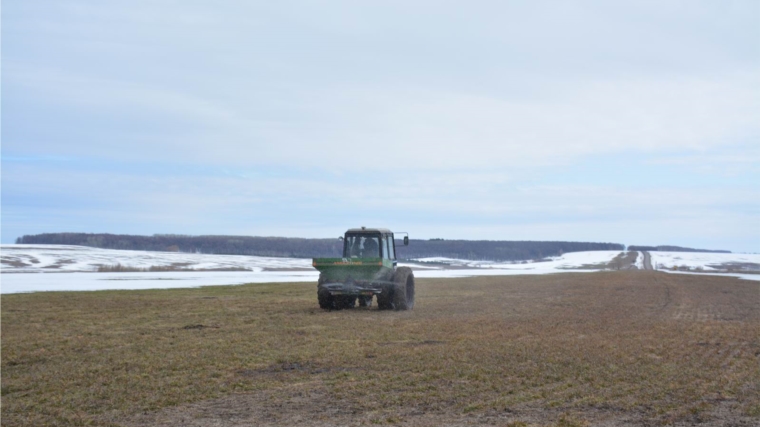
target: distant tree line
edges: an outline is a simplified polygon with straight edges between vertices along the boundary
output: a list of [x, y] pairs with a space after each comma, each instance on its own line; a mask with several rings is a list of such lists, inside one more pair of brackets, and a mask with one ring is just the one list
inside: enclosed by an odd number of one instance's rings
[[683, 247], [666, 245], [654, 246], [642, 246], [632, 245], [627, 247], [629, 251], [654, 251], [677, 252], [693, 252], [716, 253], [731, 253], [731, 251], [725, 250], [720, 250], [698, 249]]
[[441, 257], [472, 260], [513, 261], [541, 259], [570, 252], [605, 250], [625, 250], [625, 245], [613, 243], [576, 242], [554, 241], [502, 241], [480, 240], [453, 240], [433, 239], [431, 240], [411, 240], [409, 246], [404, 247], [397, 242], [397, 248], [400, 256], [405, 259], [433, 257]]
[[[34, 235], [25, 235], [15, 241], [20, 244], [48, 244], [75, 245], [111, 249], [162, 251], [193, 253], [243, 255], [308, 258], [315, 257], [338, 257], [342, 255], [343, 243], [337, 239], [317, 239], [270, 237], [228, 236], [213, 235], [205, 236], [197, 236], [170, 234], [158, 234], [151, 236], [78, 233], [46, 233]], [[404, 246], [400, 239], [396, 243], [398, 258], [403, 259], [434, 257], [443, 257], [473, 260], [514, 261], [537, 259], [559, 255], [569, 252], [601, 250], [625, 250], [624, 245], [613, 243], [570, 242], [550, 241], [496, 241], [446, 240], [442, 239], [418, 240], [412, 239], [409, 246]]]
[[331, 256], [342, 253], [342, 243], [337, 239], [315, 239], [270, 237], [224, 236], [219, 235], [197, 236], [170, 234], [157, 234], [150, 236], [82, 233], [45, 233], [36, 235], [24, 235], [15, 242], [26, 244], [49, 244], [76, 245], [110, 249], [160, 251], [213, 254], [244, 255], [308, 258], [314, 256]]

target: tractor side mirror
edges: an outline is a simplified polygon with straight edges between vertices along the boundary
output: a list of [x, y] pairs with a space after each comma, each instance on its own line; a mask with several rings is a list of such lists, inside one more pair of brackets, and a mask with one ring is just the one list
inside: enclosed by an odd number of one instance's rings
[[406, 236], [404, 236], [403, 242], [405, 246], [408, 246], [409, 244], [409, 239], [408, 235]]

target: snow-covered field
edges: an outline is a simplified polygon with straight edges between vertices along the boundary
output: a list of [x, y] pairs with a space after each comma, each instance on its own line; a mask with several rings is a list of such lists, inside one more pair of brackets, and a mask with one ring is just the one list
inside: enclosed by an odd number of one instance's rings
[[[316, 282], [319, 273], [311, 268], [311, 259], [224, 255], [215, 255], [138, 251], [111, 250], [76, 246], [50, 245], [1, 245], [0, 250], [2, 265], [0, 279], [0, 293], [10, 293], [44, 291], [179, 288], [250, 283], [293, 282]], [[615, 251], [591, 251], [570, 253], [539, 262], [511, 263], [461, 260], [445, 258], [425, 258], [406, 264], [415, 270], [415, 276], [425, 278], [463, 277], [487, 275], [519, 275], [598, 271], [621, 252]], [[653, 264], [667, 269], [669, 259], [679, 265], [703, 266], [707, 272], [709, 265], [732, 263], [760, 263], [760, 255], [679, 253], [652, 252]], [[99, 266], [117, 266], [146, 270], [152, 267], [183, 269], [182, 271], [97, 273]], [[760, 280], [760, 275], [733, 274], [738, 277]], [[643, 269], [643, 257], [641, 253], [635, 264]]]
[[303, 282], [317, 281], [318, 271], [314, 271], [302, 271], [282, 272], [278, 271], [254, 272], [205, 271], [197, 272], [161, 272], [153, 273], [141, 272], [119, 273], [84, 273], [80, 272], [64, 273], [24, 274], [0, 274], [0, 292], [4, 294], [26, 292], [51, 291], [84, 291], [186, 288], [206, 286], [235, 285], [250, 283]]
[[655, 251], [650, 252], [652, 265], [655, 269], [662, 270], [685, 267], [695, 270], [700, 269], [704, 271], [726, 270], [731, 269], [738, 272], [743, 271], [751, 271], [760, 272], [760, 254], [707, 253], [683, 252], [664, 252]]
[[123, 267], [146, 270], [152, 267], [157, 267], [196, 270], [244, 270], [260, 272], [266, 269], [290, 269], [297, 268], [308, 269], [312, 268], [310, 259], [221, 255], [163, 252], [115, 250], [78, 246], [56, 245], [0, 245], [0, 254], [3, 273], [48, 272], [96, 272], [100, 266], [113, 266], [118, 264]]
[[645, 259], [644, 252], [639, 251], [637, 255], [637, 260], [636, 258], [635, 264], [636, 268], [640, 270], [644, 270], [645, 268]]
[[619, 251], [588, 251], [567, 253], [561, 256], [538, 262], [520, 262], [508, 263], [502, 262], [480, 261], [461, 260], [436, 257], [415, 259], [423, 265], [439, 265], [462, 268], [494, 269], [520, 272], [516, 274], [541, 274], [561, 271], [576, 270], [585, 266], [587, 270], [598, 270], [604, 268], [600, 266], [607, 264], [621, 252]]

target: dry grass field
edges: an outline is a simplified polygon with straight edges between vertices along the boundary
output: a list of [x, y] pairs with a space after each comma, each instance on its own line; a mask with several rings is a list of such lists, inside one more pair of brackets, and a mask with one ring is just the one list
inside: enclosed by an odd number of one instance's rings
[[368, 425], [432, 426], [483, 425], [487, 426], [684, 425], [753, 426], [760, 423], [760, 283], [729, 278], [632, 271], [618, 272], [417, 280], [417, 306], [411, 312], [384, 312], [375, 308], [328, 312], [317, 309], [316, 284], [263, 284], [183, 290], [16, 294], [2, 296], [2, 426], [81, 425], [110, 426], [323, 426]]

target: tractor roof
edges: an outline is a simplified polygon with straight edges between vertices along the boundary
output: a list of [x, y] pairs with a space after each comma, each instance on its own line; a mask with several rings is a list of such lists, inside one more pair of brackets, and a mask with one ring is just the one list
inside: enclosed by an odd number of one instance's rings
[[374, 234], [381, 233], [385, 233], [389, 234], [393, 232], [392, 231], [388, 229], [384, 228], [374, 228], [363, 227], [359, 228], [354, 228], [350, 229], [345, 233], [370, 233]]

